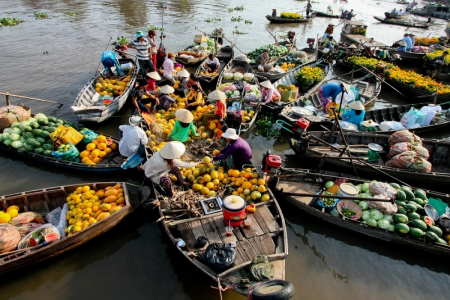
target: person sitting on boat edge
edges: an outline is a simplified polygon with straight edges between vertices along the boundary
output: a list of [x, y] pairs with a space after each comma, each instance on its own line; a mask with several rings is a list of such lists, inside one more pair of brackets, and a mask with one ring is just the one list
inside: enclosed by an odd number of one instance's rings
[[139, 71], [143, 78], [149, 72], [155, 71], [152, 60], [150, 60], [151, 46], [149, 42], [145, 38], [144, 40], [144, 35], [142, 31], [137, 31], [135, 35], [136, 40], [132, 40], [128, 45], [129, 49], [130, 48], [136, 49], [136, 55], [138, 60], [139, 66]]
[[198, 106], [202, 106], [204, 105], [204, 101], [202, 93], [199, 88], [197, 84], [193, 84], [191, 87], [189, 94], [186, 96], [185, 103], [185, 108], [189, 108], [191, 110], [196, 110]]
[[327, 107], [330, 100], [334, 102], [336, 98], [339, 94], [343, 92], [343, 87], [341, 83], [334, 82], [330, 82], [322, 85], [319, 89], [319, 95], [321, 99], [323, 110], [326, 114], [327, 110]]
[[116, 70], [119, 76], [123, 75], [120, 65], [114, 52], [109, 50], [102, 52], [101, 62], [103, 65], [107, 75], [109, 77], [114, 74], [111, 68], [114, 66], [116, 67]]
[[359, 101], [355, 101], [346, 106], [349, 108], [348, 111], [346, 107], [346, 109], [341, 116], [342, 120], [349, 122], [356, 125], [359, 129], [360, 123], [364, 120], [365, 112], [365, 108], [363, 104]]
[[445, 60], [446, 57], [449, 53], [450, 52], [446, 50], [439, 56], [435, 57], [428, 66], [428, 70], [432, 71], [431, 72], [431, 78], [434, 78], [437, 74], [441, 72], [442, 70], [447, 64]]
[[220, 63], [217, 57], [216, 58], [212, 52], [211, 54], [209, 54], [206, 60], [205, 66], [209, 73], [217, 72], [220, 66]]
[[184, 96], [184, 97], [188, 94], [187, 83], [188, 83], [190, 74], [189, 73], [186, 69], [182, 69], [182, 70], [178, 72], [179, 79], [180, 83], [178, 87], [175, 92], [177, 95]]
[[[146, 90], [146, 86], [148, 85], [148, 81], [144, 79], [139, 79], [136, 87], [131, 91], [130, 96], [132, 100], [132, 102], [136, 109], [138, 113], [144, 112], [151, 113], [152, 109], [149, 108], [145, 105], [151, 103], [154, 108], [159, 102], [158, 98], [147, 91]], [[145, 94], [146, 98], [143, 98]]]
[[173, 94], [174, 90], [174, 88], [168, 85], [164, 85], [159, 91], [159, 102], [157, 106], [156, 107], [157, 110], [167, 110], [175, 103], [175, 99], [169, 97], [169, 94]]
[[173, 85], [175, 84], [175, 80], [173, 76], [176, 74], [176, 69], [175, 71], [173, 61], [175, 57], [175, 54], [169, 51], [168, 56], [164, 61], [162, 66], [164, 70], [164, 72], [163, 77], [171, 81], [172, 86]]
[[346, 20], [350, 20], [357, 15], [352, 13], [354, 12], [353, 11], [355, 10], [351, 9], [350, 12], [348, 12], [345, 18]]
[[121, 137], [119, 143], [119, 152], [122, 156], [129, 157], [137, 151], [143, 157], [145, 157], [145, 147], [148, 142], [148, 138], [146, 132], [138, 126], [137, 126], [142, 120], [140, 116], [133, 116], [129, 118], [129, 125], [123, 125], [119, 126], [120, 133]]
[[324, 48], [333, 50], [334, 48], [337, 44], [338, 43], [334, 40], [333, 36], [329, 36], [327, 42], [325, 44]]
[[265, 98], [265, 101], [261, 104], [266, 104], [270, 102], [271, 101], [277, 102], [281, 100], [281, 95], [280, 93], [273, 85], [269, 80], [267, 80], [260, 83], [260, 84], [263, 88], [262, 87], [261, 95], [259, 101], [260, 102], [262, 102]]
[[[397, 51], [402, 51], [411, 52], [412, 48], [412, 42], [411, 38], [410, 38], [408, 33], [405, 33], [403, 39], [399, 41], [398, 42], [399, 45], [402, 45], [402, 49], [405, 49], [403, 50], [399, 50]], [[404, 46], [400, 43], [403, 42], [407, 44]]]
[[184, 162], [179, 159], [185, 153], [185, 147], [181, 142], [173, 141], [166, 144], [157, 152], [142, 166], [146, 177], [156, 184], [160, 185], [169, 197], [174, 197], [174, 192], [172, 182], [170, 176], [171, 174], [176, 176], [177, 180], [176, 182], [180, 185], [191, 185], [187, 182], [185, 182], [179, 168], [187, 168], [194, 167], [200, 163], [198, 162], [194, 162], [190, 163]]
[[252, 153], [249, 144], [243, 139], [238, 136], [234, 128], [228, 128], [225, 133], [222, 134], [222, 137], [226, 139], [229, 144], [225, 148], [220, 151], [220, 155], [213, 157], [213, 161], [220, 161], [220, 163], [229, 168], [234, 168], [240, 170], [244, 164], [251, 164]]
[[185, 94], [188, 94], [193, 84], [196, 84], [198, 88], [202, 93], [203, 91], [203, 90], [198, 77], [194, 74], [190, 74], [190, 75], [185, 87]]
[[148, 79], [148, 85], [146, 86], [146, 90], [149, 91], [155, 91], [156, 89], [156, 81], [162, 80], [161, 79], [161, 78], [157, 72], [155, 71], [151, 72], [146, 74], [146, 75]]
[[334, 24], [332, 24], [330, 23], [326, 29], [324, 34], [324, 38], [328, 38], [327, 37], [332, 35], [334, 31]]
[[269, 60], [269, 55], [268, 50], [264, 50], [262, 54], [258, 56], [255, 62], [257, 70], [261, 72], [266, 72], [270, 71], [273, 67], [272, 65], [268, 64], [267, 64]]
[[185, 142], [188, 140], [190, 131], [192, 131], [192, 133], [196, 138], [198, 135], [196, 132], [195, 127], [192, 122], [194, 118], [191, 112], [185, 109], [179, 109], [174, 113], [178, 119], [175, 123], [172, 132], [168, 135], [167, 139], [168, 141], [172, 140], [174, 141]]
[[217, 90], [215, 90], [208, 95], [208, 99], [211, 101], [216, 101], [215, 109], [214, 112], [204, 113], [202, 121], [202, 125], [206, 127], [209, 125], [210, 120], [214, 119], [218, 119], [221, 121], [225, 118], [227, 114], [226, 109], [226, 94], [221, 91]]

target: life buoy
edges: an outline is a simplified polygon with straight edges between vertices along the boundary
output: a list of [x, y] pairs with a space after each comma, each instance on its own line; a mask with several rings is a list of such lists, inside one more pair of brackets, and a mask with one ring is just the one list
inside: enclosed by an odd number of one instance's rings
[[259, 285], [254, 288], [252, 292], [252, 300], [286, 300], [292, 298], [295, 292], [294, 287], [291, 282], [283, 280], [272, 280]]

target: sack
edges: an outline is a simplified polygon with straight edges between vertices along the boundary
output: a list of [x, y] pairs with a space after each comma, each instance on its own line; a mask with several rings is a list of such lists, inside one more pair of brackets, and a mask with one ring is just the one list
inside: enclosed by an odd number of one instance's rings
[[390, 121], [384, 121], [379, 124], [379, 129], [380, 127], [381, 131], [388, 131], [393, 130], [397, 131], [400, 130], [404, 130], [405, 128], [400, 122]]
[[51, 224], [58, 228], [58, 229], [61, 234], [61, 238], [65, 238], [65, 230], [67, 222], [65, 217], [67, 213], [68, 209], [68, 205], [69, 204], [65, 203], [62, 209], [59, 207], [50, 212], [46, 215], [46, 220]]
[[24, 121], [29, 118], [31, 114], [31, 110], [29, 107], [21, 105], [17, 106], [11, 105], [7, 105], [9, 106], [1, 107], [0, 110], [0, 133], [4, 129], [10, 127], [11, 125], [12, 124], [16, 122], [20, 122]]
[[204, 254], [203, 253], [203, 258], [209, 266], [213, 268], [218, 274], [234, 266], [236, 254], [235, 249], [231, 247], [231, 244], [215, 243], [211, 243], [207, 248]]
[[400, 121], [403, 126], [408, 129], [412, 127], [416, 124], [419, 124], [420, 126], [424, 126], [425, 114], [413, 108], [411, 108], [408, 112], [403, 115], [401, 121]]
[[413, 145], [422, 145], [422, 141], [421, 138], [407, 130], [402, 130], [394, 133], [389, 137], [388, 142], [391, 146], [397, 143], [405, 142], [409, 142]]
[[[381, 212], [385, 214], [389, 214], [391, 215], [397, 213], [398, 209], [397, 205], [389, 202], [385, 202], [369, 201], [369, 204], [368, 204], [370, 208], [376, 209]], [[389, 199], [390, 198], [383, 195], [377, 195], [372, 198], [384, 199], [389, 200]]]
[[387, 197], [387, 199], [395, 199], [398, 191], [389, 184], [381, 182], [373, 182], [369, 184], [369, 191], [374, 195], [381, 195], [385, 197]]
[[4, 224], [0, 224], [0, 253], [5, 253], [14, 250], [19, 242], [21, 238], [20, 232], [13, 226], [7, 223], [2, 223]]
[[25, 212], [19, 214], [15, 217], [11, 219], [10, 224], [14, 226], [21, 225], [19, 224], [24, 224], [32, 222], [36, 222], [44, 225], [45, 221], [41, 214], [40, 214], [33, 212]]
[[78, 144], [82, 139], [83, 141], [83, 135], [72, 127], [65, 127], [61, 125], [60, 125], [51, 137], [52, 140], [59, 139], [61, 142], [61, 144], [66, 144], [70, 143], [74, 145]]
[[431, 172], [432, 168], [432, 164], [418, 155], [415, 151], [407, 151], [393, 157], [392, 159], [386, 162], [386, 166], [394, 168], [408, 169], [420, 172]]

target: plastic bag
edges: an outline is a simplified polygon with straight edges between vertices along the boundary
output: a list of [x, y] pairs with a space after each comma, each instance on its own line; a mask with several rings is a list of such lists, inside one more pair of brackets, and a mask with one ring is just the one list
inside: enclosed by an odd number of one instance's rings
[[48, 234], [55, 233], [59, 236], [56, 240], [59, 240], [60, 234], [59, 229], [54, 226], [51, 224], [45, 224], [40, 226], [28, 234], [23, 238], [22, 238], [18, 244], [18, 249], [22, 249], [31, 247], [36, 246], [32, 244], [31, 239], [34, 239], [37, 245], [42, 243], [46, 241], [46, 237]]
[[247, 93], [245, 96], [245, 101], [248, 102], [256, 102], [258, 100], [257, 96], [253, 93]]
[[30, 223], [20, 224], [16, 226], [15, 227], [19, 230], [21, 237], [23, 237], [27, 235], [27, 234], [31, 232], [38, 227], [42, 225], [42, 224], [32, 222]]
[[10, 224], [14, 226], [16, 226], [20, 224], [23, 224], [32, 222], [36, 222], [44, 225], [45, 221], [41, 214], [40, 214], [33, 212], [25, 212], [19, 214], [15, 217], [11, 219]]
[[371, 182], [369, 185], [369, 191], [374, 195], [382, 195], [386, 197], [388, 198], [386, 199], [395, 199], [397, 194], [397, 190], [390, 185], [391, 184], [380, 182]]
[[239, 81], [243, 79], [243, 74], [239, 72], [235, 72], [233, 76], [234, 80]]
[[67, 222], [66, 221], [65, 217], [67, 213], [68, 209], [68, 205], [69, 204], [65, 203], [62, 209], [59, 207], [50, 212], [46, 215], [46, 220], [51, 224], [58, 228], [58, 229], [61, 234], [61, 238], [65, 238], [65, 230]]
[[218, 274], [234, 266], [236, 254], [235, 249], [231, 247], [231, 244], [215, 243], [211, 243], [207, 248], [204, 254], [203, 253], [203, 258], [209, 266], [213, 268]]
[[[52, 151], [52, 154], [59, 160], [74, 161], [78, 161], [79, 159], [79, 151], [72, 143], [68, 143], [67, 145], [60, 146], [57, 151]], [[60, 148], [62, 147], [68, 147], [66, 148]], [[66, 150], [63, 149], [68, 149]]]
[[384, 121], [379, 124], [379, 129], [380, 127], [381, 131], [388, 131], [393, 130], [397, 131], [400, 130], [404, 130], [405, 128], [400, 122], [390, 121]]
[[408, 112], [403, 115], [401, 121], [400, 121], [404, 127], [408, 129], [412, 127], [416, 124], [420, 126], [424, 126], [425, 114], [422, 112], [413, 108], [411, 108]]
[[275, 66], [271, 71], [270, 69], [270, 73], [274, 73], [279, 74], [286, 73], [281, 67], [277, 65], [278, 66]]
[[270, 264], [266, 255], [259, 255], [255, 257], [254, 256], [252, 263], [250, 267], [250, 273], [253, 279], [257, 281], [265, 281], [273, 279], [274, 273], [274, 265]]
[[[377, 210], [385, 214], [389, 214], [391, 215], [397, 213], [398, 209], [397, 205], [389, 202], [383, 202], [373, 201], [369, 201], [369, 207]], [[373, 197], [373, 198], [390, 200], [389, 199], [389, 197], [382, 195], [377, 195]]]
[[432, 168], [432, 164], [418, 155], [415, 151], [407, 151], [393, 157], [392, 159], [386, 162], [386, 166], [394, 168], [407, 169], [416, 171], [421, 172], [431, 172]]
[[419, 156], [425, 159], [429, 159], [429, 150], [422, 146], [415, 146], [410, 143], [404, 142], [402, 143], [398, 143], [392, 146], [391, 147], [389, 152], [387, 156], [389, 157], [393, 157], [397, 155], [406, 151], [412, 151], [416, 152]]
[[97, 134], [93, 131], [89, 129], [85, 128], [80, 131], [80, 132], [83, 136], [83, 142], [87, 144], [87, 143], [91, 143], [92, 141], [97, 139], [98, 138], [98, 134]]
[[234, 75], [233, 73], [225, 72], [223, 76], [223, 79], [226, 80], [233, 80]]
[[7, 223], [2, 223], [4, 224], [0, 224], [0, 253], [3, 253], [8, 252], [14, 250], [17, 246], [21, 238], [20, 232], [13, 226]]
[[422, 145], [422, 141], [421, 138], [407, 130], [402, 130], [394, 133], [389, 137], [388, 142], [391, 146], [397, 143], [404, 142], [409, 142], [413, 145], [417, 146], [418, 145]]
[[245, 73], [243, 76], [244, 80], [248, 82], [251, 82], [254, 78], [254, 74], [250, 73]]

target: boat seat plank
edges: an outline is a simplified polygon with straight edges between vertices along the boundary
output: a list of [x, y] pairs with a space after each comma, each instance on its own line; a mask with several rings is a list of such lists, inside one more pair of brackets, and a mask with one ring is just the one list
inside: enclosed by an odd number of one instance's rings
[[[291, 181], [280, 181], [279, 186], [280, 189], [283, 189], [283, 192], [298, 193], [304, 193], [313, 194], [317, 193], [317, 187], [315, 184], [304, 182], [299, 183]], [[297, 200], [303, 202], [301, 203], [309, 204], [311, 200], [311, 197], [293, 197]]]
[[237, 238], [233, 235], [231, 236], [227, 236], [226, 233], [225, 229], [225, 225], [223, 221], [223, 216], [217, 216], [212, 218], [214, 224], [223, 243], [235, 243], [237, 242]]
[[249, 240], [249, 241], [251, 245], [255, 251], [257, 255], [264, 255], [264, 252], [262, 244], [259, 236], [257, 236], [254, 238]]
[[279, 228], [279, 226], [271, 212], [269, 210], [266, 204], [257, 209], [258, 212], [258, 209], [265, 222], [269, 230], [269, 232], [278, 232]]
[[274, 267], [274, 274], [273, 279], [277, 279], [284, 280], [285, 278], [285, 259], [282, 259], [278, 260], [271, 262]]
[[255, 237], [255, 236], [259, 236], [264, 234], [264, 232], [255, 218], [253, 214], [248, 214], [247, 216], [251, 221], [250, 227], [246, 228], [245, 228], [243, 222], [240, 226], [241, 229], [245, 237], [249, 239]]
[[244, 237], [241, 232], [240, 227], [234, 227], [233, 232], [234, 235], [236, 236], [237, 240], [241, 241], [244, 240]]
[[275, 254], [276, 246], [270, 234], [266, 234], [264, 235], [259, 237], [260, 239], [263, 251], [264, 254], [267, 255]]
[[202, 224], [203, 229], [205, 233], [205, 237], [207, 238], [210, 244], [213, 243], [221, 243], [221, 239], [217, 230], [213, 222], [212, 218], [206, 218], [208, 219], [204, 219], [200, 220]]
[[[253, 214], [255, 219], [258, 223], [264, 234], [267, 233], [269, 233], [269, 229], [265, 222], [264, 218], [259, 211], [259, 207]], [[254, 222], [252, 219], [252, 223]]]
[[177, 226], [183, 239], [184, 240], [189, 251], [193, 251], [195, 250], [194, 245], [196, 244], [196, 240], [190, 226], [186, 223], [182, 223]]
[[253, 259], [257, 254], [253, 248], [252, 247], [249, 241], [245, 240], [243, 241], [239, 241], [238, 243], [242, 248], [245, 254], [248, 259], [246, 260], [253, 260]]
[[206, 234], [202, 226], [202, 222], [201, 224], [200, 220], [195, 220], [188, 223], [190, 225], [191, 229], [196, 241], [201, 236], [206, 237]]
[[[235, 248], [237, 253], [240, 257], [241, 263], [251, 260], [246, 253], [240, 244], [241, 243], [236, 243], [236, 248]], [[237, 263], [235, 263], [235, 265], [240, 265]], [[237, 254], [236, 257], [237, 259]]]

